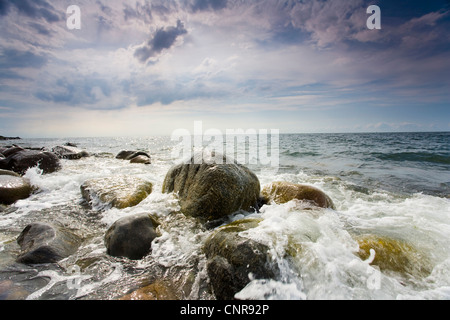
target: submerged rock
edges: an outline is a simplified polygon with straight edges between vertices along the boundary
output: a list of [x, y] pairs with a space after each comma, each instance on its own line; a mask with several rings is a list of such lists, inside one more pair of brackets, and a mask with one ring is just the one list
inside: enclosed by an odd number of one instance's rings
[[324, 208], [330, 208], [335, 209], [333, 202], [329, 196], [319, 189], [308, 185], [297, 184], [281, 181], [273, 182], [263, 187], [261, 193], [263, 197], [266, 202], [270, 202], [272, 201], [278, 204], [285, 203], [294, 199], [308, 202], [316, 206]]
[[97, 205], [110, 206], [121, 209], [134, 206], [138, 204], [148, 196], [152, 191], [152, 183], [136, 177], [128, 176], [115, 176], [111, 177], [99, 178], [85, 181], [80, 187], [83, 198], [92, 205]]
[[215, 295], [218, 300], [229, 300], [234, 299], [234, 295], [241, 290], [253, 279], [272, 279], [276, 277], [279, 272], [277, 265], [272, 262], [269, 252], [269, 247], [256, 241], [240, 236], [239, 232], [243, 231], [258, 225], [259, 220], [253, 219], [243, 219], [219, 228], [215, 233], [206, 240], [203, 250], [207, 258], [207, 272]]
[[375, 256], [371, 264], [379, 267], [381, 271], [392, 271], [404, 274], [410, 274], [428, 276], [431, 272], [431, 268], [428, 260], [424, 253], [421, 252], [405, 241], [382, 236], [370, 235], [360, 235], [355, 238], [359, 245], [359, 249], [358, 256], [363, 260], [369, 259], [371, 249], [375, 250]]
[[118, 299], [120, 300], [179, 300], [176, 290], [169, 284], [164, 281], [155, 281], [155, 282], [142, 288], [140, 288], [126, 295]]
[[26, 264], [31, 264], [54, 263], [75, 253], [81, 242], [80, 238], [65, 228], [55, 226], [47, 223], [38, 222], [27, 225], [17, 239], [17, 242], [21, 248], [21, 252], [15, 261]]
[[71, 160], [78, 159], [89, 156], [89, 154], [87, 151], [80, 149], [75, 146], [71, 145], [65, 145], [63, 146], [57, 146], [53, 148], [52, 147], [52, 152], [56, 154], [59, 158], [63, 159], [67, 159]]
[[187, 162], [172, 167], [166, 175], [164, 180], [162, 189], [163, 193], [168, 193], [173, 192], [178, 194], [180, 202], [181, 210], [185, 215], [196, 217], [203, 221], [209, 221], [219, 219], [227, 216], [239, 210], [252, 211], [258, 210], [258, 205], [260, 189], [260, 184], [258, 178], [254, 173], [244, 166], [236, 163], [226, 163], [225, 157], [223, 157], [223, 163], [217, 163], [213, 160], [194, 161], [195, 156]]
[[17, 150], [13, 153], [8, 156], [4, 159], [0, 160], [0, 169], [4, 169], [13, 171], [20, 174], [24, 174], [28, 169], [36, 166], [40, 168], [43, 172], [45, 174], [54, 172], [60, 169], [60, 165], [59, 158], [55, 154], [51, 152], [34, 150], [23, 149], [21, 150]]
[[151, 244], [154, 239], [159, 236], [156, 229], [159, 224], [150, 214], [143, 213], [122, 218], [113, 223], [107, 231], [105, 235], [105, 243], [108, 255], [124, 257], [135, 260], [141, 259], [151, 251]]
[[19, 200], [28, 198], [32, 192], [32, 188], [29, 182], [25, 179], [21, 177], [16, 173], [11, 171], [5, 170], [0, 170], [0, 204], [10, 205]]

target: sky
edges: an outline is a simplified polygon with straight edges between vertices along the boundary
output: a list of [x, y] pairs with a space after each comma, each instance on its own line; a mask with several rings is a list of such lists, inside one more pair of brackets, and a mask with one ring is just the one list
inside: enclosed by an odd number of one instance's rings
[[[130, 0], [60, 0], [0, 0], [0, 135], [28, 137], [79, 137], [168, 135], [181, 128], [193, 131], [195, 121], [201, 121], [204, 129], [278, 129], [282, 133], [417, 131], [450, 131], [450, 0], [417, 1], [395, 0]], [[369, 5], [377, 5], [380, 9], [381, 29], [368, 29], [367, 22], [373, 12], [367, 13]], [[80, 29], [70, 28], [68, 22], [75, 17], [73, 11], [66, 11], [71, 4], [80, 7]]]

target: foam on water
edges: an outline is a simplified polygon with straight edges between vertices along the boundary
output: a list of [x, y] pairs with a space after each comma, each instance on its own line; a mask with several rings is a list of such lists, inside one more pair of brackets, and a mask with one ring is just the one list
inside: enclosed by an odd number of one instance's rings
[[[257, 218], [261, 220], [257, 227], [241, 232], [242, 236], [253, 239], [269, 246], [271, 256], [281, 270], [278, 279], [252, 279], [248, 285], [235, 296], [242, 299], [450, 299], [450, 199], [434, 195], [414, 192], [409, 193], [392, 191], [381, 187], [351, 161], [339, 163], [340, 170], [333, 170], [333, 165], [327, 165], [325, 157], [318, 159], [324, 150], [320, 143], [314, 143], [310, 153], [300, 155], [307, 157], [306, 162], [294, 165], [295, 146], [301, 143], [294, 140], [289, 142], [289, 159], [281, 163], [281, 170], [254, 170], [262, 186], [274, 181], [285, 181], [312, 185], [325, 191], [333, 200], [337, 210], [313, 208], [296, 200], [283, 204], [264, 205], [258, 213], [238, 212], [229, 217], [230, 221], [246, 218]], [[74, 277], [64, 272], [76, 263], [83, 266], [81, 273], [82, 281], [80, 287], [70, 294], [69, 298], [114, 298], [136, 286], [140, 279], [150, 278], [155, 274], [174, 278], [185, 284], [184, 298], [213, 298], [203, 289], [207, 282], [206, 259], [201, 249], [206, 238], [211, 234], [212, 230], [206, 230], [194, 220], [179, 213], [179, 204], [174, 194], [162, 194], [161, 189], [165, 175], [174, 162], [171, 145], [154, 141], [151, 165], [134, 164], [114, 158], [114, 154], [123, 149], [123, 142], [131, 143], [130, 147], [140, 147], [146, 140], [129, 141], [125, 139], [103, 141], [79, 140], [87, 148], [103, 154], [77, 160], [62, 160], [62, 170], [44, 176], [37, 168], [29, 169], [25, 176], [37, 190], [30, 198], [16, 202], [7, 213], [0, 215], [0, 226], [2, 233], [0, 248], [1, 256], [9, 254], [14, 231], [17, 235], [26, 223], [42, 218], [60, 220], [72, 226], [86, 228], [89, 239], [76, 254], [61, 262], [62, 270], [42, 270], [39, 276], [50, 279], [47, 285], [30, 294], [29, 299], [44, 299], [48, 292], [56, 292]], [[162, 222], [158, 230], [161, 235], [154, 241], [151, 254], [136, 262], [106, 256], [103, 240], [104, 231], [119, 218], [143, 212], [151, 213]], [[106, 208], [80, 211], [83, 201], [79, 187], [85, 180], [116, 175], [131, 175], [153, 182], [153, 192], [138, 205], [126, 209]], [[429, 265], [430, 274], [422, 275], [383, 271], [371, 263], [374, 257], [363, 260], [357, 254], [360, 247], [354, 236], [367, 234], [387, 237], [403, 241], [416, 249]], [[313, 166], [324, 171], [310, 170], [304, 166]], [[77, 220], [86, 221], [79, 225], [73, 225]], [[73, 211], [70, 217], [63, 216]]]

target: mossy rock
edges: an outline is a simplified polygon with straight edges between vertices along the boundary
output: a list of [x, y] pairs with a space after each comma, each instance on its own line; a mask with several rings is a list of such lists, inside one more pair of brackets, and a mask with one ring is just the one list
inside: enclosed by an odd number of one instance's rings
[[260, 183], [256, 175], [246, 167], [235, 162], [231, 163], [227, 163], [226, 159], [218, 163], [214, 161], [207, 160], [200, 162], [196, 162], [197, 157], [194, 155], [191, 159], [184, 163], [172, 167], [167, 174], [164, 181], [162, 191], [165, 193], [175, 192], [178, 196], [180, 201], [181, 212], [189, 216], [195, 217], [204, 222], [220, 219], [225, 217], [239, 210], [253, 212], [258, 210], [259, 206]]
[[404, 274], [410, 274], [428, 276], [431, 272], [429, 261], [424, 253], [420, 251], [406, 241], [382, 236], [370, 235], [360, 235], [355, 238], [359, 245], [359, 249], [358, 256], [363, 260], [367, 260], [370, 255], [370, 249], [375, 250], [375, 256], [371, 264], [379, 267], [381, 271], [392, 271]]
[[288, 202], [295, 199], [307, 202], [319, 207], [335, 209], [334, 203], [329, 196], [319, 189], [312, 186], [281, 181], [273, 182], [263, 187], [261, 193], [266, 203], [274, 202], [280, 204]]
[[129, 176], [114, 176], [111, 177], [92, 179], [85, 181], [80, 187], [83, 198], [92, 205], [99, 202], [105, 206], [111, 206], [120, 209], [135, 206], [147, 197], [152, 191], [153, 186], [151, 182], [135, 177]]
[[234, 295], [241, 290], [253, 279], [271, 279], [276, 277], [279, 273], [278, 267], [272, 260], [269, 251], [269, 247], [254, 240], [243, 237], [239, 233], [253, 227], [258, 226], [259, 220], [251, 219], [243, 219], [219, 228], [206, 240], [203, 249], [207, 258], [207, 271], [214, 294], [218, 300], [230, 300], [234, 299]]

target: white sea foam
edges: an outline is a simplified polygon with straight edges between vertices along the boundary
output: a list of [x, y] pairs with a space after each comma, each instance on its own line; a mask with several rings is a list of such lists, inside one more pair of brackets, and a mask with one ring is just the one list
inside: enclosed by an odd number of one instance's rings
[[[275, 174], [258, 170], [261, 186], [277, 180], [313, 185], [323, 190], [333, 199], [337, 209], [313, 209], [298, 201], [263, 206], [258, 213], [235, 213], [229, 219], [256, 218], [261, 220], [258, 226], [240, 234], [269, 246], [272, 257], [280, 269], [280, 277], [276, 279], [254, 279], [235, 296], [242, 299], [450, 299], [450, 199], [428, 194], [394, 192], [373, 184], [366, 187], [363, 183], [368, 174], [351, 164], [353, 173], [339, 177], [335, 174], [309, 171], [300, 164], [288, 166], [300, 160], [288, 158], [283, 164], [287, 166]], [[113, 157], [121, 149], [142, 146], [144, 140], [123, 139], [108, 141], [85, 141], [97, 152], [110, 152], [108, 156], [93, 156], [77, 160], [62, 160], [62, 170], [44, 176], [35, 168], [28, 170], [25, 176], [37, 190], [30, 198], [16, 202], [7, 213], [0, 215], [0, 227], [4, 230], [10, 229], [18, 231], [23, 222], [43, 217], [35, 213], [43, 211], [47, 214], [55, 208], [54, 216], [58, 217], [58, 207], [76, 207], [82, 203], [80, 184], [89, 179], [119, 175], [131, 175], [153, 182], [153, 192], [137, 206], [123, 209], [110, 208], [93, 213], [96, 223], [102, 224], [101, 231], [89, 243], [82, 245], [79, 254], [89, 271], [97, 278], [84, 280], [76, 297], [86, 297], [97, 292], [101, 287], [118, 281], [128, 273], [120, 260], [104, 259], [105, 251], [102, 232], [119, 218], [139, 213], [150, 213], [163, 222], [159, 229], [161, 236], [154, 241], [151, 254], [129, 268], [137, 267], [140, 271], [155, 266], [185, 270], [195, 266], [197, 274], [193, 278], [192, 291], [186, 293], [187, 297], [205, 297], [200, 291], [207, 276], [205, 270], [206, 259], [202, 253], [202, 245], [211, 231], [200, 227], [192, 220], [179, 213], [179, 204], [174, 194], [162, 194], [161, 189], [165, 174], [172, 165], [171, 145], [153, 146], [152, 165], [133, 164]], [[384, 236], [405, 241], [429, 261], [431, 273], [427, 275], [401, 274], [382, 270], [370, 263], [374, 257], [364, 260], [357, 255], [359, 248], [354, 236], [362, 234]], [[47, 292], [55, 289], [57, 283], [71, 279], [68, 275], [53, 271], [40, 274], [51, 279], [48, 285], [31, 294], [28, 299], [40, 299]], [[325, 170], [333, 167], [333, 163], [327, 165], [326, 158], [315, 160], [313, 155], [307, 164]], [[3, 255], [8, 248], [3, 242], [0, 247]], [[347, 180], [348, 176], [360, 179], [356, 182]]]

